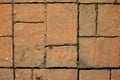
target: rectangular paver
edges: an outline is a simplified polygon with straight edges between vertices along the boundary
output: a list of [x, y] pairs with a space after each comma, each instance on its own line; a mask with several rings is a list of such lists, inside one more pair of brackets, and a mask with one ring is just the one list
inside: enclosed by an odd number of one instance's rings
[[10, 4], [0, 4], [0, 36], [8, 36], [12, 35], [12, 5]]
[[14, 15], [15, 13], [15, 21], [19, 21], [32, 22], [44, 22], [45, 14], [44, 16], [45, 10], [45, 5], [43, 4], [15, 4]]
[[71, 46], [63, 46], [61, 47], [55, 47], [47, 48], [47, 55], [46, 60], [47, 62], [46, 61], [47, 67], [76, 67], [77, 65], [77, 47]]
[[12, 38], [6, 37], [7, 38], [2, 37], [1, 39], [0, 37], [0, 66], [5, 67], [12, 67], [13, 63], [13, 54], [12, 51], [13, 53], [12, 42]]
[[110, 71], [108, 70], [81, 70], [79, 76], [80, 74], [80, 80], [110, 80]]
[[92, 67], [96, 68], [95, 67], [119, 67], [120, 65], [120, 59], [119, 61], [120, 56], [118, 55], [120, 55], [119, 51], [120, 47], [120, 38], [80, 38], [80, 39], [79, 43], [80, 41], [79, 47], [80, 45], [79, 52], [80, 52], [79, 59], [80, 59], [79, 63], [80, 67], [85, 67], [87, 68]]
[[45, 31], [44, 33], [45, 28], [44, 24], [38, 23], [40, 24], [33, 24], [19, 23], [21, 24], [16, 24], [14, 28], [15, 28], [15, 65], [21, 67], [40, 67], [42, 64], [44, 60], [44, 54], [45, 38]]
[[119, 16], [120, 12], [120, 6], [118, 5], [101, 5], [99, 6], [98, 15], [99, 13], [98, 18], [98, 35], [107, 36], [120, 36], [120, 26], [119, 28], [120, 22], [120, 14]]
[[47, 42], [48, 46], [50, 44], [59, 44], [72, 43], [76, 43], [77, 35], [76, 37], [77, 33], [77, 5], [73, 4], [48, 4], [47, 7]]
[[95, 22], [96, 18], [96, 14], [95, 5], [80, 5], [79, 8], [80, 6], [80, 11], [79, 20], [80, 18], [79, 22], [80, 26], [79, 33], [80, 36], [91, 36], [95, 35], [96, 25], [96, 20]]

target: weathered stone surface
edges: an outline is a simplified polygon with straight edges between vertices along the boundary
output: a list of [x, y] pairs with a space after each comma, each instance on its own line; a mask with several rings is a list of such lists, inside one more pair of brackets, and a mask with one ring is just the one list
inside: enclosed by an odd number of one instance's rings
[[69, 46], [63, 46], [61, 47], [57, 47], [47, 48], [47, 56], [46, 60], [47, 62], [46, 61], [47, 67], [76, 67], [77, 65], [77, 47]]
[[13, 80], [13, 70], [11, 69], [0, 69], [0, 80]]
[[21, 24], [16, 24], [15, 27], [15, 41], [14, 39], [15, 43], [15, 64], [16, 66], [27, 67], [38, 67], [42, 66], [42, 64], [44, 60], [44, 54], [45, 38], [45, 31], [44, 33], [45, 28], [44, 24], [27, 24], [21, 23], [23, 24], [19, 23]]
[[120, 14], [119, 16], [120, 12], [120, 6], [118, 5], [99, 5], [99, 11], [98, 15], [99, 13], [98, 18], [98, 35], [107, 36], [120, 36], [120, 25], [119, 27], [120, 23]]
[[[0, 16], [0, 36], [8, 36], [12, 35], [12, 5], [10, 4], [0, 4], [0, 13], [1, 11]], [[1, 3], [1, 0], [0, 1]]]
[[77, 5], [73, 4], [48, 4], [47, 7], [47, 44], [59, 44], [72, 43], [76, 43], [77, 27]]
[[8, 37], [10, 38], [5, 37], [7, 38], [2, 37], [1, 39], [0, 37], [0, 66], [5, 67], [12, 67], [13, 62], [12, 59], [12, 55], [13, 57], [12, 52], [12, 38]]
[[120, 48], [120, 38], [80, 38], [80, 43], [79, 47], [80, 45], [79, 53], [80, 51], [79, 59], [80, 59], [79, 63], [80, 67], [87, 67], [85, 68], [94, 67], [119, 67], [120, 65], [120, 59], [119, 61], [120, 55], [119, 57], [120, 53], [119, 54], [120, 50], [119, 52]]
[[73, 69], [49, 69], [51, 70], [47, 69], [43, 70], [39, 69], [41, 70], [35, 70], [33, 71], [34, 77], [34, 79], [33, 80], [39, 79], [38, 80], [40, 79], [43, 80], [77, 80], [77, 70]]
[[112, 70], [111, 73], [111, 80], [120, 80], [120, 70], [118, 69], [114, 69], [116, 70]]
[[32, 80], [32, 70], [28, 69], [16, 69], [15, 73], [16, 71], [15, 80]]
[[91, 36], [95, 35], [96, 26], [96, 22], [95, 19], [96, 21], [96, 16], [95, 5], [80, 5], [80, 11], [79, 20], [80, 18], [79, 22], [80, 26], [79, 33], [80, 36]]
[[110, 80], [110, 71], [106, 70], [81, 70], [79, 76], [80, 74], [80, 80]]
[[15, 21], [20, 21], [33, 22], [43, 22], [45, 17], [45, 13], [44, 15], [45, 11], [45, 5], [43, 4], [15, 4], [15, 10], [14, 8], [15, 17]]

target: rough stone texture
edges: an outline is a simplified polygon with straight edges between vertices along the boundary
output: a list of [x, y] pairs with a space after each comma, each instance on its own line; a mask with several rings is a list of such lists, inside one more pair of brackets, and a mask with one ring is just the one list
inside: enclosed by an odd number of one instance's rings
[[76, 2], [76, 0], [45, 0], [48, 2]]
[[47, 66], [48, 67], [76, 67], [77, 65], [77, 47], [67, 46], [63, 46], [61, 47], [55, 47], [47, 48], [47, 59], [46, 57], [47, 64], [46, 62]]
[[120, 12], [120, 6], [118, 5], [100, 5], [99, 8], [98, 23], [98, 35], [107, 36], [120, 36], [120, 28], [119, 30], [120, 26], [119, 27], [120, 24], [120, 14], [119, 16]]
[[79, 2], [84, 3], [113, 3], [115, 1], [113, 0], [79, 0]]
[[116, 70], [112, 70], [111, 73], [111, 80], [120, 80], [120, 70], [118, 69], [114, 69]]
[[[77, 27], [77, 5], [73, 4], [56, 4], [58, 5], [52, 4], [48, 4], [47, 7], [47, 44], [59, 44], [72, 43], [76, 43]], [[73, 24], [70, 24], [71, 23]]]
[[79, 51], [80, 53], [79, 57], [80, 61], [79, 60], [80, 67], [119, 67], [120, 65], [120, 59], [119, 61], [120, 57], [120, 52], [119, 54], [120, 50], [119, 51], [120, 47], [120, 38], [80, 38], [80, 47]]
[[47, 69], [45, 70], [35, 70], [33, 71], [34, 75], [34, 79], [32, 80], [36, 80], [37, 77], [37, 80], [77, 80], [77, 70], [73, 69]]
[[23, 24], [19, 23], [21, 24], [16, 24], [15, 27], [15, 64], [16, 66], [27, 67], [37, 67], [42, 66], [44, 55], [45, 38], [44, 32], [45, 28], [44, 24], [27, 24], [21, 23]]
[[13, 0], [16, 2], [44, 2], [46, 0]]
[[80, 13], [79, 20], [80, 18], [79, 22], [80, 26], [79, 33], [80, 36], [91, 36], [95, 35], [96, 26], [96, 22], [95, 19], [96, 21], [96, 16], [95, 5], [80, 5]]
[[81, 70], [79, 76], [80, 74], [80, 80], [110, 80], [110, 71], [106, 70]]
[[15, 74], [16, 72], [15, 79], [16, 80], [32, 80], [32, 70], [28, 69], [16, 69]]
[[13, 80], [13, 70], [11, 69], [0, 69], [0, 80]]
[[47, 70], [44, 69], [34, 69], [33, 72], [33, 80], [47, 80], [45, 79], [47, 74], [45, 76], [45, 71]]
[[33, 22], [31, 21], [35, 22], [37, 21], [38, 22], [43, 22], [44, 20], [44, 19], [45, 5], [41, 4], [15, 4], [15, 10], [14, 8], [15, 17], [15, 21], [23, 21], [30, 22], [28, 21]]
[[0, 38], [0, 66], [7, 67], [11, 67], [13, 63], [11, 62], [13, 62], [12, 59], [12, 38], [6, 38], [8, 37], [4, 38]]
[[[0, 12], [3, 12], [1, 13], [0, 14], [0, 36], [5, 36], [13, 34], [12, 33], [12, 15], [11, 17], [12, 13], [12, 5], [8, 4], [0, 4]], [[0, 0], [0, 2], [1, 2], [1, 1]]]

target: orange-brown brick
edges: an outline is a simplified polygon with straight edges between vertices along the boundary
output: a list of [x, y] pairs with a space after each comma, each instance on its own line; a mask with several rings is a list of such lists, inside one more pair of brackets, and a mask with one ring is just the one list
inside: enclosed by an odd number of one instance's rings
[[44, 33], [45, 28], [44, 24], [29, 24], [21, 23], [19, 24], [15, 24], [15, 64], [16, 66], [27, 67], [37, 67], [41, 66], [41, 65], [44, 60], [43, 61], [44, 56], [44, 52], [45, 38], [44, 34], [45, 32]]
[[116, 70], [112, 70], [111, 73], [111, 80], [120, 80], [120, 69], [114, 69]]
[[76, 2], [76, 0], [45, 0], [48, 2]]
[[110, 71], [106, 70], [81, 70], [79, 76], [80, 74], [80, 80], [110, 80]]
[[15, 21], [20, 21], [33, 22], [37, 22], [35, 21], [39, 22], [43, 22], [44, 20], [44, 16], [45, 14], [44, 13], [45, 9], [45, 5], [41, 4], [16, 4], [15, 7], [14, 11], [15, 15]]
[[57, 44], [72, 43], [76, 43], [77, 27], [77, 5], [73, 4], [48, 4], [47, 9], [47, 44]]
[[0, 69], [0, 80], [13, 80], [13, 70], [11, 69]]
[[46, 0], [13, 0], [16, 2], [44, 2]]
[[39, 69], [41, 70], [37, 69], [39, 70], [35, 70], [33, 71], [34, 77], [34, 79], [32, 80], [37, 80], [35, 79], [41, 80], [39, 79], [44, 80], [77, 80], [77, 70], [73, 69], [53, 69], [47, 70], [49, 69], [43, 70]]
[[80, 67], [87, 67], [85, 68], [90, 67], [119, 67], [120, 65], [120, 59], [119, 61], [120, 55], [119, 57], [120, 53], [119, 54], [120, 50], [120, 41], [119, 43], [120, 39], [120, 38], [80, 38], [80, 50], [79, 48], [80, 54], [80, 62], [79, 60]]
[[120, 25], [119, 27], [120, 23], [120, 14], [119, 16], [120, 12], [120, 6], [118, 5], [100, 5], [99, 7], [99, 11], [98, 15], [99, 13], [98, 18], [98, 35], [107, 36], [120, 36]]
[[7, 67], [11, 67], [12, 65], [12, 61], [13, 63], [12, 58], [12, 38], [8, 37], [10, 38], [5, 37], [7, 38], [1, 37], [0, 40], [0, 66]]
[[80, 14], [79, 18], [80, 16], [79, 20], [80, 18], [79, 22], [80, 26], [79, 33], [80, 36], [90, 36], [95, 35], [95, 31], [96, 27], [95, 29], [96, 25], [96, 21], [95, 23], [96, 17], [95, 5], [80, 5]]
[[15, 71], [16, 75], [15, 76], [15, 80], [32, 80], [32, 70], [28, 69], [16, 69]]
[[113, 0], [79, 0], [79, 2], [84, 3], [113, 3], [115, 1]]
[[2, 36], [11, 35], [12, 33], [12, 5], [8, 4], [0, 4], [0, 13], [1, 11], [0, 16], [0, 36]]
[[47, 67], [76, 67], [77, 65], [77, 47], [71, 46], [60, 46], [62, 47], [57, 47], [47, 48], [47, 56], [46, 60], [47, 62], [46, 61]]

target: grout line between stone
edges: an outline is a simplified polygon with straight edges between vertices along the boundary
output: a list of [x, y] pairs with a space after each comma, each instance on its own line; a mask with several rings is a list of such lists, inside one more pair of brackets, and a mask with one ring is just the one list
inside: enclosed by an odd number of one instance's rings
[[31, 69], [31, 80], [33, 80], [33, 76], [34, 72], [33, 74], [33, 69]]
[[12, 47], [13, 45], [12, 49], [13, 48], [12, 50], [13, 54], [12, 52], [13, 57], [12, 55], [13, 61], [13, 80], [15, 80], [15, 62], [14, 49], [14, 0], [12, 0]]
[[79, 38], [120, 38], [120, 36], [79, 36]]
[[0, 67], [0, 69], [70, 69], [83, 70], [115, 70], [113, 69], [117, 70], [115, 69], [120, 69], [120, 67], [105, 67], [91, 68], [85, 68], [71, 67], [45, 67], [47, 68], [39, 67]]
[[95, 36], [97, 36], [98, 26], [98, 4], [95, 5], [96, 17], [96, 21], [95, 19], [96, 25]]
[[[80, 3], [76, 2], [14, 2], [14, 4], [81, 4], [88, 5], [93, 4], [106, 5], [120, 5], [120, 2], [117, 2], [117, 0], [113, 2], [103, 2], [99, 3], [101, 2], [95, 2], [97, 3], [94, 2], [88, 3], [84, 3], [78, 2]], [[12, 4], [12, 2], [0, 2], [0, 4]]]
[[[47, 43], [47, 4], [45, 4], [45, 25], [46, 29], [45, 34], [45, 46]], [[47, 54], [47, 50], [44, 46], [45, 51], [44, 56], [44, 66], [46, 69], [46, 60]]]
[[56, 44], [50, 45], [46, 45], [45, 48], [50, 47], [50, 48], [54, 47], [58, 47], [67, 46], [77, 46], [77, 44], [71, 44], [67, 43], [69, 44], [65, 43], [67, 44]]
[[38, 22], [40, 21], [36, 22], [25, 21], [16, 21], [14, 22], [15, 24], [20, 23], [27, 23], [38, 24], [36, 23], [40, 24], [38, 23], [44, 23], [44, 21], [43, 21]]
[[111, 68], [110, 70], [110, 80], [111, 80]]
[[[79, 31], [80, 27], [79, 20], [79, 12], [80, 14], [79, 10], [79, 6], [80, 4], [77, 4], [77, 67], [79, 68]], [[79, 69], [77, 71], [77, 80], [79, 80], [79, 76], [80, 72], [79, 74]], [[77, 0], [78, 3], [80, 2]]]

